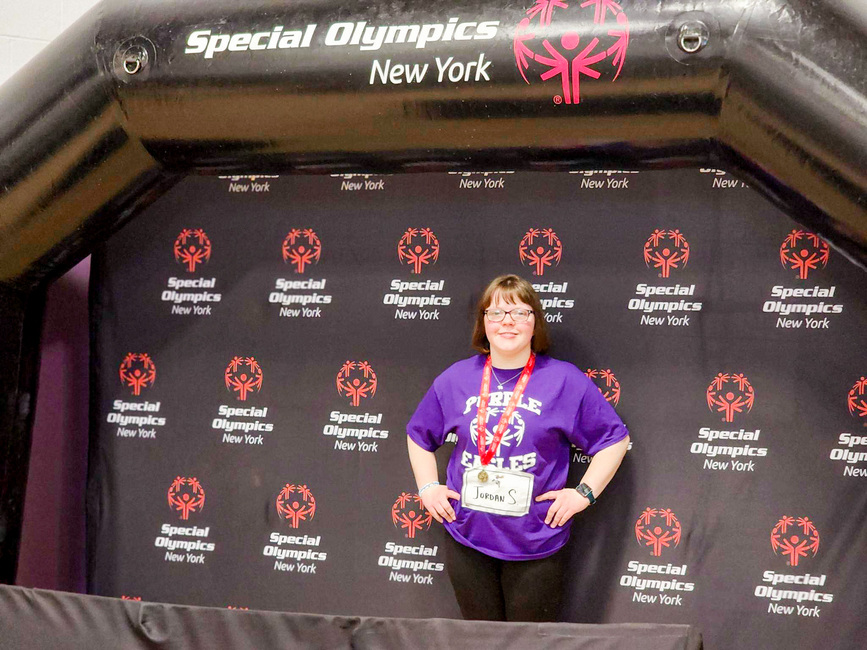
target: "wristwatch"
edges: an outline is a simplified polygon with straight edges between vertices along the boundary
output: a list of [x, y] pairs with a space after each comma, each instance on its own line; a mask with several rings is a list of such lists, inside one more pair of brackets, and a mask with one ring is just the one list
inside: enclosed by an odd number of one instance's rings
[[590, 505], [596, 504], [596, 499], [593, 494], [592, 490], [589, 486], [582, 482], [575, 489], [583, 496], [588, 499]]

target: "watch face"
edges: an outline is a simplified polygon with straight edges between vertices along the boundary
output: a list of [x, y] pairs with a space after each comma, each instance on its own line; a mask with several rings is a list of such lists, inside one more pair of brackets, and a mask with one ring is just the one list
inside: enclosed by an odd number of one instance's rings
[[588, 486], [582, 483], [577, 487], [577, 491], [591, 502], [591, 505], [595, 500], [592, 494], [592, 489]]

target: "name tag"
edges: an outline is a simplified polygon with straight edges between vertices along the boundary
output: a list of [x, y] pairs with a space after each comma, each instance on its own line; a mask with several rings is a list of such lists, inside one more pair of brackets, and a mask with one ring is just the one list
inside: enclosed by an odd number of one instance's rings
[[489, 465], [484, 468], [478, 466], [464, 471], [461, 498], [462, 507], [484, 512], [508, 516], [524, 516], [529, 512], [533, 491], [534, 475], [523, 471], [500, 469]]

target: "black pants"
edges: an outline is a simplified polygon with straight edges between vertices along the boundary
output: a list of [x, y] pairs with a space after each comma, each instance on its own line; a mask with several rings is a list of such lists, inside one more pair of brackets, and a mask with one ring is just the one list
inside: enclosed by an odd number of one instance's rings
[[494, 558], [458, 543], [447, 532], [445, 544], [447, 570], [463, 617], [468, 620], [523, 621], [537, 622], [554, 621], [558, 613], [562, 594], [564, 554], [562, 549], [553, 555], [543, 559], [522, 561], [508, 561]]

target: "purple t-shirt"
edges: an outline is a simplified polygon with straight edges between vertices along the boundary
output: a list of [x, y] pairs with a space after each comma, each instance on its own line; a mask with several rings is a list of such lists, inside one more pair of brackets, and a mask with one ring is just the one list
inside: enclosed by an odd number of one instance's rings
[[[568, 541], [571, 521], [559, 528], [546, 527], [544, 520], [552, 501], [535, 502], [535, 497], [548, 491], [565, 488], [570, 464], [570, 442], [591, 456], [626, 437], [629, 431], [593, 383], [573, 364], [537, 355], [534, 371], [515, 411], [491, 465], [528, 472], [534, 475], [533, 501], [528, 514], [520, 517], [499, 515], [468, 509], [452, 501], [457, 519], [445, 525], [449, 533], [459, 542], [491, 556], [506, 560], [525, 560], [542, 558], [553, 554]], [[464, 469], [480, 465], [476, 436], [476, 422], [481, 381], [486, 357], [479, 355], [455, 363], [435, 379], [407, 426], [407, 435], [423, 449], [434, 451], [444, 443], [449, 433], [456, 433], [458, 442], [447, 466], [447, 486], [460, 494]], [[497, 380], [492, 379], [487, 425], [488, 445], [517, 381], [517, 377], [504, 383], [502, 391], [497, 390]], [[495, 370], [497, 377], [504, 380], [513, 377], [520, 370]]]

